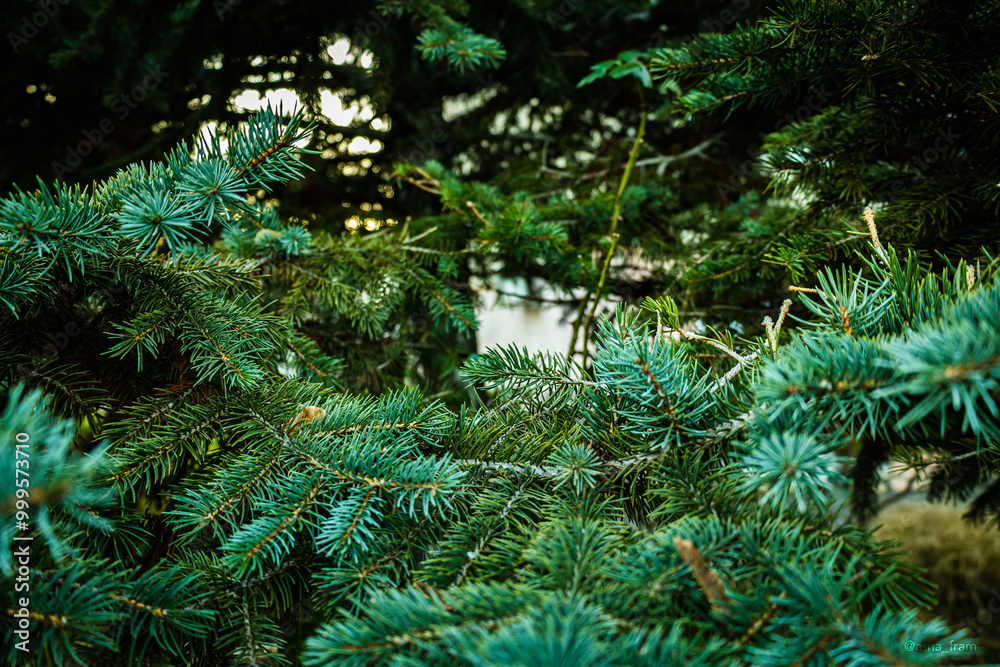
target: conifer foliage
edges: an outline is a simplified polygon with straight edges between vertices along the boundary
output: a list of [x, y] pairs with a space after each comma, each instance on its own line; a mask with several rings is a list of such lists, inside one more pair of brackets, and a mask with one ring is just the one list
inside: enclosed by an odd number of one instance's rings
[[[889, 457], [949, 477], [946, 493], [973, 497], [973, 516], [996, 519], [1000, 422], [1000, 287], [997, 260], [981, 251], [932, 272], [918, 255], [879, 240], [879, 217], [869, 208], [858, 222], [869, 242], [849, 259], [802, 275], [796, 317], [790, 300], [772, 309], [759, 338], [686, 331], [676, 301], [661, 294], [601, 317], [598, 305], [616, 248], [619, 217], [655, 213], [662, 202], [648, 190], [627, 190], [648, 118], [644, 114], [615, 195], [575, 206], [560, 199], [546, 208], [480, 184], [462, 184], [439, 165], [400, 165], [398, 175], [436, 194], [475, 234], [470, 248], [439, 247], [432, 231], [403, 227], [351, 238], [316, 234], [257, 203], [270, 186], [299, 176], [308, 127], [301, 114], [268, 109], [238, 131], [174, 150], [163, 163], [133, 165], [92, 189], [45, 185], [0, 199], [0, 499], [0, 607], [7, 660], [34, 664], [353, 665], [941, 665], [948, 655], [912, 646], [971, 640], [966, 631], [917, 617], [934, 590], [867, 526], [881, 463]], [[447, 405], [411, 380], [385, 391], [359, 383], [352, 359], [359, 340], [388, 339], [379, 353], [412, 370], [420, 367], [406, 310], [424, 307], [443, 329], [468, 335], [476, 326], [473, 298], [449, 281], [462, 261], [482, 262], [483, 273], [505, 271], [504, 261], [536, 264], [552, 285], [592, 290], [580, 311], [581, 354], [532, 354], [515, 346], [497, 347], [464, 363], [461, 377], [477, 390], [474, 403]], [[550, 218], [568, 211], [613, 220], [598, 273], [576, 269], [579, 240]], [[628, 76], [653, 89], [635, 54], [596, 72]], [[18, 537], [31, 536], [29, 590], [18, 592]], [[29, 652], [18, 650], [20, 609], [28, 609]], [[22, 494], [18, 468], [30, 470], [30, 489]], [[360, 338], [337, 338], [346, 323]]]
[[[24, 333], [5, 337], [8, 401], [3, 418], [5, 444], [26, 433], [32, 444], [32, 645], [37, 664], [120, 659], [124, 665], [178, 659], [204, 664], [285, 662], [300, 651], [303, 664], [434, 663], [493, 664], [501, 657], [581, 664], [727, 664], [734, 659], [783, 665], [821, 653], [857, 662], [889, 655], [907, 663], [934, 662], [934, 656], [904, 653], [903, 643], [948, 635], [942, 623], [920, 624], [911, 609], [929, 601], [927, 587], [866, 529], [838, 523], [831, 507], [842, 474], [843, 433], [904, 441], [938, 435], [946, 454], [991, 459], [998, 437], [1000, 290], [990, 265], [933, 278], [874, 239], [866, 273], [821, 274], [807, 304], [817, 316], [790, 344], [778, 345], [779, 324], [720, 376], [667, 334], [678, 329], [675, 306], [665, 297], [600, 323], [592, 368], [511, 347], [494, 350], [465, 365], [468, 381], [496, 393], [488, 407], [455, 413], [413, 391], [367, 398], [341, 393], [332, 381], [337, 364], [301, 341], [292, 304], [265, 313], [258, 262], [197, 247], [203, 230], [226, 225], [226, 243], [290, 261], [311, 247], [302, 232], [262, 221], [251, 242], [237, 230], [263, 215], [239, 197], [251, 186], [294, 175], [298, 122], [265, 112], [220, 155], [217, 144], [175, 152], [166, 164], [132, 167], [91, 193], [78, 189], [16, 193], [3, 202], [5, 329], [70, 311], [82, 320], [79, 333], [105, 345], [30, 364]], [[319, 275], [315, 284], [286, 289], [311, 295], [302, 310], [324, 307]], [[85, 418], [104, 444], [87, 449], [74, 424]], [[293, 633], [285, 624], [304, 597], [313, 601]], [[9, 546], [0, 559], [8, 585], [17, 575]], [[19, 528], [5, 516], [5, 546]], [[12, 447], [4, 445], [5, 471], [14, 469]], [[14, 586], [7, 585], [7, 610], [15, 612]], [[303, 627], [315, 632], [300, 646]]]
[[997, 35], [1000, 7], [995, 0], [891, 2], [868, 0], [845, 2], [782, 0], [770, 8], [771, 16], [755, 24], [740, 25], [725, 34], [704, 33], [677, 47], [655, 50], [647, 62], [655, 80], [671, 92], [667, 105], [684, 122], [701, 123], [767, 109], [777, 118], [759, 151], [716, 183], [719, 193], [734, 201], [744, 194], [745, 185], [763, 176], [773, 197], [801, 197], [806, 203], [795, 217], [778, 221], [765, 235], [735, 234], [692, 277], [746, 275], [762, 259], [802, 278], [829, 254], [841, 252], [857, 221], [846, 214], [869, 204], [881, 210], [880, 225], [897, 243], [929, 254], [944, 247], [956, 257], [977, 253], [982, 245], [996, 245], [1000, 171], [997, 123], [998, 86]]

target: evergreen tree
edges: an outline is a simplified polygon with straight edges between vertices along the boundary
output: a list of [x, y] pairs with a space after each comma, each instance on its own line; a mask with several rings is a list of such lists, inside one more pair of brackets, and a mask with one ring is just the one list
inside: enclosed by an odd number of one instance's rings
[[[55, 4], [36, 21], [37, 3], [15, 0], [0, 10], [8, 40], [16, 41], [15, 66], [0, 71], [0, 80], [11, 93], [0, 101], [5, 120], [0, 126], [0, 190], [33, 188], [36, 177], [87, 186], [114, 176], [120, 168], [137, 160], [163, 159], [178, 140], [194, 141], [204, 123], [217, 123], [220, 131], [244, 126], [249, 115], [236, 98], [286, 88], [296, 92], [314, 129], [303, 161], [313, 168], [297, 180], [254, 195], [269, 206], [280, 200], [284, 220], [307, 222], [312, 233], [365, 235], [414, 217], [410, 230], [415, 238], [435, 225], [416, 219], [439, 208], [434, 199], [391, 178], [394, 161], [435, 158], [450, 166], [464, 165], [483, 178], [535, 169], [544, 144], [523, 122], [552, 138], [552, 155], [598, 133], [597, 151], [619, 144], [606, 124], [618, 115], [635, 116], [632, 91], [608, 86], [600, 96], [574, 86], [594, 61], [612, 55], [633, 39], [663, 45], [665, 36], [683, 36], [712, 15], [712, 9], [616, 0], [583, 3], [554, 0], [529, 7], [519, 2], [457, 4], [429, 2], [342, 3], [335, 11], [312, 2], [257, 3], [191, 2], [178, 6], [134, 0]], [[383, 347], [386, 338], [347, 331], [325, 334], [329, 351], [349, 363], [354, 383], [376, 390], [402, 387], [411, 379], [454, 402], [466, 394], [454, 371], [476, 347], [474, 334], [436, 329], [434, 315], [418, 302], [406, 300], [403, 331], [416, 332], [406, 354], [384, 367], [385, 356], [365, 353]], [[451, 225], [439, 228], [429, 242], [445, 253], [465, 246], [470, 235]], [[466, 290], [474, 268], [449, 261], [444, 272], [429, 271], [453, 289]], [[324, 116], [322, 102], [337, 98], [355, 114], [350, 119]], [[438, 59], [433, 31], [455, 33]], [[443, 109], [442, 97], [467, 105], [459, 118]], [[451, 48], [458, 52], [484, 56], [446, 63]], [[416, 372], [408, 362], [418, 347], [422, 368]]]
[[[6, 381], [11, 388], [3, 418], [6, 502], [16, 508], [15, 460], [31, 457], [26, 532], [14, 513], [3, 520], [6, 607], [16, 619], [14, 534], [32, 534], [29, 623], [35, 664], [106, 661], [112, 648], [126, 665], [177, 659], [203, 664], [300, 660], [305, 664], [367, 664], [374, 660], [486, 664], [502, 659], [595, 664], [729, 663], [734, 659], [777, 665], [810, 660], [937, 662], [940, 655], [906, 652], [903, 643], [956, 640], [940, 622], [920, 623], [911, 608], [929, 602], [930, 590], [870, 530], [839, 522], [833, 507], [847, 437], [890, 439], [901, 447], [939, 433], [939, 456], [988, 461], [996, 442], [1000, 293], [992, 264], [935, 277], [880, 243], [875, 232], [865, 271], [819, 274], [815, 298], [805, 298], [816, 319], [787, 345], [778, 345], [786, 307], [770, 333], [743, 355], [714, 340], [736, 362], [722, 375], [691, 354], [699, 338], [679, 343], [676, 305], [664, 297], [600, 323], [596, 351], [589, 370], [563, 358], [500, 348], [465, 365], [469, 381], [497, 392], [488, 406], [455, 412], [412, 392], [355, 398], [330, 386], [336, 364], [298, 341], [296, 290], [316, 292], [305, 308], [331, 303], [314, 283], [288, 289], [287, 308], [265, 313], [256, 261], [210, 254], [198, 242], [208, 228], [225, 225], [235, 239], [286, 261], [311, 248], [300, 230], [264, 227], [247, 240], [240, 226], [260, 213], [239, 196], [252, 187], [296, 174], [300, 118], [264, 113], [221, 154], [218, 142], [173, 152], [166, 164], [133, 167], [92, 192], [64, 187], [15, 194], [3, 201], [4, 297]], [[88, 345], [31, 366], [17, 323], [68, 312], [72, 302]], [[462, 311], [430, 291], [441, 316], [462, 324]], [[17, 658], [16, 624], [7, 631], [10, 660]], [[309, 613], [289, 632], [306, 599]], [[76, 428], [85, 417], [97, 439]]]
[[[652, 57], [650, 66], [657, 79], [678, 90], [669, 108], [690, 122], [756, 107], [781, 109], [773, 132], [767, 136], [760, 158], [761, 173], [769, 179], [772, 196], [806, 200], [795, 217], [759, 235], [735, 234], [690, 272], [692, 277], [708, 274], [744, 275], [762, 260], [784, 269], [795, 280], [822, 260], [844, 252], [848, 234], [861, 239], [868, 233], [855, 222], [865, 204], [879, 212], [883, 235], [900, 247], [914, 247], [925, 259], [943, 249], [951, 259], [973, 255], [985, 244], [996, 251], [1000, 166], [997, 157], [997, 33], [1000, 5], [989, 0], [969, 2], [820, 2], [785, 0], [774, 6], [772, 18], [725, 35], [704, 34], [679, 48], [661, 50]], [[743, 178], [734, 169], [733, 176], [716, 186], [730, 197], [738, 195]]]
[[[385, 181], [394, 161], [422, 155], [448, 163], [459, 154], [472, 158], [474, 171], [491, 179], [506, 169], [501, 164], [525, 154], [525, 141], [537, 143], [506, 110], [529, 106], [533, 123], [558, 115], [558, 126], [548, 120], [546, 133], [557, 139], [603, 131], [601, 116], [618, 115], [630, 105], [630, 90], [598, 96], [573, 88], [593, 62], [610, 57], [638, 40], [651, 46], [692, 33], [718, 11], [698, 5], [680, 7], [641, 0], [548, 0], [527, 5], [523, 2], [467, 3], [403, 0], [327, 5], [297, 0], [255, 4], [233, 0], [150, 3], [145, 0], [92, 0], [86, 3], [9, 0], [0, 9], [0, 22], [11, 65], [0, 70], [0, 82], [8, 93], [0, 101], [0, 155], [0, 190], [33, 187], [36, 176], [85, 185], [111, 177], [122, 167], [139, 160], [161, 160], [180, 140], [195, 140], [204, 122], [236, 127], [250, 116], [238, 96], [263, 96], [279, 88], [295, 91], [316, 126], [310, 147], [321, 152], [306, 158], [316, 171], [277, 191], [287, 214], [313, 220], [330, 231], [343, 231], [343, 220], [353, 217], [399, 220], [423, 210], [428, 200], [416, 199]], [[442, 112], [442, 98], [480, 100], [483, 104], [458, 118]], [[335, 98], [355, 114], [323, 115], [322, 101]], [[508, 116], [504, 129], [487, 147], [480, 143], [501, 116]], [[363, 204], [381, 203], [382, 213], [361, 210]], [[165, 75], [148, 79], [148, 67]], [[763, 3], [754, 0], [741, 16]]]
[[[595, 65], [580, 91], [628, 89], [637, 101], [611, 151], [588, 153], [570, 134], [542, 149], [545, 179], [527, 179], [537, 151], [495, 182], [463, 179], [444, 163], [397, 162], [399, 181], [440, 199], [444, 211], [362, 235], [328, 234], [274, 208], [266, 193], [304, 173], [316, 148], [306, 113], [269, 110], [197, 144], [182, 143], [160, 162], [131, 165], [92, 187], [43, 183], [0, 200], [0, 480], [0, 550], [7, 659], [35, 664], [571, 664], [575, 665], [940, 664], [962, 656], [919, 647], [971, 643], [969, 631], [916, 615], [933, 601], [933, 588], [868, 526], [884, 461], [891, 459], [934, 477], [937, 495], [972, 499], [972, 518], [995, 519], [1000, 415], [1000, 286], [991, 241], [932, 207], [926, 219], [905, 215], [924, 189], [881, 203], [836, 190], [853, 174], [869, 194], [891, 168], [855, 150], [851, 164], [828, 157], [823, 137], [848, 151], [867, 126], [897, 123], [915, 135], [932, 131], [895, 93], [857, 86], [840, 100], [846, 117], [823, 108], [767, 139], [776, 148], [766, 162], [784, 170], [801, 155], [827, 155], [799, 172], [798, 198], [750, 194], [733, 204], [708, 201], [704, 176], [718, 138], [703, 135], [715, 107], [809, 105], [809, 91], [847, 66], [865, 29], [899, 41], [889, 78], [914, 69], [899, 65], [912, 35], [938, 34], [938, 49], [965, 31], [970, 44], [956, 62], [965, 74], [938, 96], [906, 91], [918, 108], [973, 98], [990, 52], [992, 6], [785, 1], [764, 23], [652, 52], [643, 47]], [[562, 291], [576, 318], [573, 350], [536, 356], [509, 345], [472, 358], [449, 380], [437, 373], [462, 361], [454, 345], [477, 326], [469, 279], [489, 280], [518, 275]], [[988, 229], [990, 192], [964, 179], [966, 211]], [[926, 188], [924, 206], [948, 190], [939, 173], [895, 165]], [[947, 157], [987, 175], [995, 157], [977, 146]], [[989, 115], [969, 113], [961, 128], [993, 142]], [[734, 333], [686, 326], [697, 306], [710, 326], [732, 320]], [[719, 290], [755, 279], [704, 309], [705, 283]], [[938, 263], [928, 263], [923, 236], [943, 239]], [[30, 537], [30, 577], [24, 578], [18, 537]], [[760, 259], [785, 257], [796, 242], [802, 253], [763, 272]], [[447, 35], [426, 33], [431, 56]], [[723, 310], [750, 294], [744, 313]]]

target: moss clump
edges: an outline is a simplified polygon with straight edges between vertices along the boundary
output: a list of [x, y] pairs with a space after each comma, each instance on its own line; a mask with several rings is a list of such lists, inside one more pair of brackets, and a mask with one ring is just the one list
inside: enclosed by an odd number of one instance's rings
[[961, 518], [966, 509], [952, 505], [908, 500], [889, 507], [880, 514], [877, 522], [883, 523], [875, 534], [881, 539], [898, 541], [907, 553], [905, 557], [910, 562], [926, 570], [926, 578], [937, 585], [937, 604], [925, 617], [943, 616], [954, 629], [966, 628], [976, 637], [979, 648], [971, 664], [1000, 661], [1000, 533], [995, 526], [978, 524]]

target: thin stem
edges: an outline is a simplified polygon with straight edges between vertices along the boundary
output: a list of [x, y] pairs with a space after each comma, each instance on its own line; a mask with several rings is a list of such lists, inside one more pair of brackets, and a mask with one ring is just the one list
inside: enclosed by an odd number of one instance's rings
[[725, 376], [714, 385], [710, 386], [708, 391], [713, 392], [723, 387], [733, 379], [746, 365], [755, 360], [758, 356], [758, 352], [754, 352], [744, 357], [731, 369], [727, 372]]
[[578, 335], [588, 300], [589, 292], [581, 299], [577, 314], [577, 315], [573, 323], [572, 334], [568, 354], [568, 359], [571, 360], [575, 354], [575, 351]]
[[673, 330], [686, 339], [701, 341], [720, 350], [742, 363], [746, 361], [744, 357], [731, 349], [721, 342], [680, 329]]
[[482, 216], [472, 201], [467, 201], [466, 205], [472, 212], [476, 218], [486, 226], [489, 227], [490, 223]]
[[620, 219], [624, 193], [635, 167], [642, 146], [648, 114], [643, 100], [640, 122], [634, 143], [629, 155], [628, 161], [615, 198], [612, 219], [609, 231], [611, 244], [604, 260], [598, 284], [592, 300], [591, 309], [583, 324], [582, 355], [582, 366], [586, 366], [588, 351], [589, 328], [599, 306], [609, 271], [611, 260], [617, 248], [619, 237], [617, 230]]

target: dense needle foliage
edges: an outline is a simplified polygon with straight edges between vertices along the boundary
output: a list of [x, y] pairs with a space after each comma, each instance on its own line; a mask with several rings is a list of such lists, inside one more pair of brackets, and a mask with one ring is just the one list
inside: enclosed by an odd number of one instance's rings
[[[869, 526], [888, 460], [927, 476], [935, 498], [970, 500], [969, 518], [995, 522], [1000, 506], [1000, 289], [996, 257], [996, 3], [785, 2], [761, 22], [666, 45], [641, 44], [593, 67], [580, 90], [633, 89], [637, 107], [621, 112], [631, 127], [608, 154], [563, 148], [572, 157], [527, 179], [527, 161], [489, 183], [461, 176], [461, 163], [398, 161], [394, 185], [435, 196], [442, 210], [365, 234], [343, 234], [283, 216], [266, 193], [303, 175], [316, 151], [307, 110], [269, 109], [197, 143], [182, 143], [158, 162], [132, 164], [90, 187], [44, 182], [0, 199], [0, 563], [6, 659], [38, 664], [865, 665], [958, 664], [965, 656], [912, 646], [970, 644], [981, 626], [957, 627], [918, 615], [935, 601], [933, 587]], [[478, 321], [471, 278], [489, 282], [516, 276], [563, 296], [575, 330], [572, 350], [535, 354], [507, 345], [467, 358]], [[700, 138], [704, 128], [751, 111], [802, 107], [807, 111], [761, 141], [768, 153], [738, 178], [709, 180], [701, 161], [720, 137]], [[431, 15], [423, 51], [456, 67], [490, 66], [501, 45], [441, 15]], [[958, 135], [924, 170], [909, 162], [916, 149], [940, 138], [941, 123]], [[17, 592], [19, 536], [31, 535], [29, 591]], [[17, 649], [20, 597], [30, 596], [30, 652]], [[481, 50], [467, 62], [441, 45], [462, 38]], [[745, 299], [746, 313], [712, 310], [711, 297], [728, 306]], [[955, 60], [934, 69], [933, 48]], [[18, 468], [30, 470], [30, 491], [20, 486]]]

